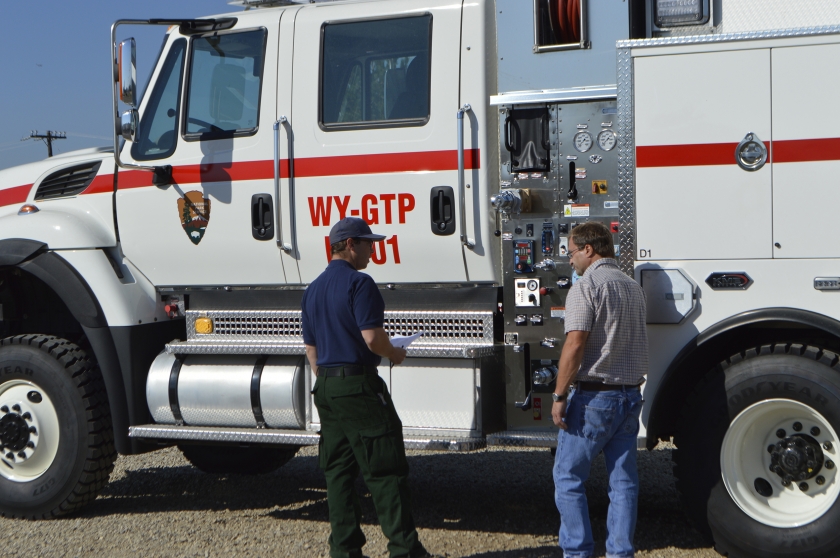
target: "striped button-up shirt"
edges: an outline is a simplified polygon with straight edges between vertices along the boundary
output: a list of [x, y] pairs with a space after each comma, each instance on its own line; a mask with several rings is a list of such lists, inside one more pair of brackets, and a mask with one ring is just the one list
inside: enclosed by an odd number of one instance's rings
[[603, 258], [591, 264], [584, 274], [570, 290], [566, 302], [565, 331], [585, 331], [589, 332], [580, 369], [576, 377], [576, 381], [595, 381], [610, 384], [632, 385], [641, 383], [649, 367], [648, 344], [646, 329], [646, 309], [644, 293], [639, 284], [620, 271], [614, 259]]

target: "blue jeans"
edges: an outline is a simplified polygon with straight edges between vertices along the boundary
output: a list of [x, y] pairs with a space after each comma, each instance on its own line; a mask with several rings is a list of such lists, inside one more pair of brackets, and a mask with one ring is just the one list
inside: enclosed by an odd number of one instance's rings
[[639, 417], [643, 403], [640, 391], [620, 389], [607, 391], [574, 391], [568, 400], [566, 418], [567, 430], [560, 430], [553, 473], [555, 485], [555, 501], [561, 516], [559, 543], [565, 558], [588, 558], [593, 555], [594, 547], [584, 483], [589, 476], [592, 461], [600, 452], [604, 451], [609, 481], [609, 506], [607, 520], [606, 558], [629, 558], [634, 556], [633, 539], [637, 517], [638, 479], [636, 464], [637, 438], [639, 430]]

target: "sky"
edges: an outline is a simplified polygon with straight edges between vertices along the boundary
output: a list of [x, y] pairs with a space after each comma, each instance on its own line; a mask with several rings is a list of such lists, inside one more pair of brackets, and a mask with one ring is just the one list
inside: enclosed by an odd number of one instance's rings
[[[0, 169], [47, 158], [47, 146], [40, 140], [19, 141], [35, 130], [42, 134], [48, 130], [66, 132], [68, 139], [53, 141], [54, 153], [64, 153], [82, 148], [114, 145], [111, 131], [113, 126], [110, 71], [110, 27], [116, 19], [192, 18], [242, 10], [241, 6], [231, 6], [224, 0], [85, 0], [73, 2], [65, 0], [43, 0], [36, 2], [18, 2], [3, 0], [0, 12], [4, 27], [0, 35]], [[164, 27], [121, 26], [118, 30], [117, 42], [132, 35], [137, 40], [137, 78], [140, 91], [144, 89], [162, 42]]]

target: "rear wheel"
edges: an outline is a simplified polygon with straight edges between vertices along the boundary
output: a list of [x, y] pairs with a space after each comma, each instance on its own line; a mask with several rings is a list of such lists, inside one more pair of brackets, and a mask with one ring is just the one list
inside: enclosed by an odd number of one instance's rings
[[284, 465], [294, 457], [300, 447], [273, 448], [269, 447], [208, 446], [183, 444], [178, 446], [186, 458], [194, 466], [206, 473], [221, 474], [242, 474], [253, 475], [270, 473]]
[[44, 335], [23, 335], [0, 340], [0, 473], [0, 514], [13, 517], [48, 518], [74, 511], [96, 498], [97, 493], [108, 481], [116, 458], [108, 402], [101, 376], [95, 364], [82, 349], [66, 340]]
[[840, 423], [840, 361], [835, 353], [795, 344], [777, 344], [735, 355], [712, 370], [686, 407], [683, 423], [675, 439], [677, 450], [674, 455], [677, 486], [689, 517], [698, 528], [714, 539], [716, 550], [731, 557], [806, 558], [836, 557], [840, 551], [840, 532], [836, 527], [840, 522], [840, 480], [837, 475]]

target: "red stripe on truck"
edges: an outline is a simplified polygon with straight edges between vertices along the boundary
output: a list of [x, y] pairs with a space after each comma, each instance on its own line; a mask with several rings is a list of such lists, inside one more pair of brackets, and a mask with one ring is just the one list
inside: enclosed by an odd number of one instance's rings
[[[302, 158], [294, 160], [295, 178], [412, 172], [458, 170], [457, 150], [417, 152]], [[273, 160], [243, 162], [177, 166], [173, 168], [173, 179], [176, 184], [206, 183], [274, 179]], [[152, 186], [152, 175], [150, 171], [130, 170], [119, 172], [118, 179], [120, 189], [126, 189]], [[476, 149], [465, 150], [465, 169], [480, 169], [480, 152]], [[280, 174], [282, 178], [289, 178], [289, 160], [280, 160]], [[83, 193], [99, 193], [104, 190], [92, 191], [90, 187]]]
[[0, 206], [6, 206], [25, 202], [33, 185], [33, 184], [24, 185], [0, 190]]
[[718, 143], [712, 144], [664, 145], [660, 146], [637, 146], [636, 151], [636, 168], [721, 165], [736, 164], [735, 153], [738, 143]]
[[773, 141], [773, 158], [776, 163], [808, 162], [840, 160], [840, 138], [826, 138], [822, 139], [784, 140]]

